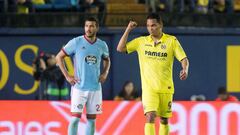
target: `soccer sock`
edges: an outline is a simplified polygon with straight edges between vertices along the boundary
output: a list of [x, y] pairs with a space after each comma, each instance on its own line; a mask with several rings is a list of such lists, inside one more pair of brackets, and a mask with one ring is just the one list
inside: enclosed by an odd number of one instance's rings
[[95, 119], [87, 119], [86, 131], [86, 135], [94, 135], [95, 129]]
[[169, 135], [170, 129], [170, 128], [168, 124], [164, 125], [165, 124], [160, 123], [159, 135]]
[[153, 123], [145, 123], [145, 127], [144, 132], [145, 130], [145, 135], [155, 135], [155, 124]]
[[74, 116], [71, 118], [71, 120], [68, 127], [68, 135], [77, 135], [78, 127], [79, 118]]

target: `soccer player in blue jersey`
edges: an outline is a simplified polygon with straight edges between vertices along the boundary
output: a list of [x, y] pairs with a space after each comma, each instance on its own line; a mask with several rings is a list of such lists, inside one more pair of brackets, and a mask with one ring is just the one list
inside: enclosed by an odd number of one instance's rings
[[[77, 135], [78, 123], [80, 118], [83, 111], [84, 106], [86, 106], [87, 114], [87, 118], [86, 135], [94, 135], [95, 129], [95, 125], [96, 115], [103, 113], [101, 108], [102, 104], [102, 92], [101, 85], [106, 79], [109, 71], [110, 65], [110, 61], [108, 48], [106, 42], [103, 41], [96, 37], [97, 32], [99, 28], [98, 22], [95, 18], [91, 17], [86, 19], [84, 29], [86, 34], [75, 38], [74, 38], [67, 43], [58, 54], [56, 57], [57, 62], [67, 81], [72, 85], [71, 92], [71, 109], [72, 117], [68, 129], [68, 135]], [[65, 56], [73, 56], [74, 66], [74, 76], [70, 76], [65, 68], [63, 61]], [[101, 60], [103, 60], [103, 69], [100, 74], [100, 68]]]

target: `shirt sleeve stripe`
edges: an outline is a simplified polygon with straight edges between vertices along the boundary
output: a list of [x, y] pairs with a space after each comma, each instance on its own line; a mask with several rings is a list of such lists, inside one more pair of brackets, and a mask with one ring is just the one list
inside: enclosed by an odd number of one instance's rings
[[65, 55], [69, 56], [64, 49], [65, 48], [60, 49], [63, 51]]

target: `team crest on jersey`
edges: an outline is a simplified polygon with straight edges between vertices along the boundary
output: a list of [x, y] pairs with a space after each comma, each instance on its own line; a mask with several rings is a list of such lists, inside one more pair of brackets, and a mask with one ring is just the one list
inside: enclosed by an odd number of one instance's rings
[[89, 55], [85, 57], [85, 62], [90, 65], [92, 65], [97, 63], [97, 58], [95, 57], [97, 56]]
[[81, 49], [83, 50], [87, 48], [85, 47], [84, 45]]
[[79, 109], [83, 109], [83, 105], [82, 104], [78, 104], [77, 107]]
[[166, 45], [164, 44], [162, 44], [161, 47], [161, 49], [166, 49]]

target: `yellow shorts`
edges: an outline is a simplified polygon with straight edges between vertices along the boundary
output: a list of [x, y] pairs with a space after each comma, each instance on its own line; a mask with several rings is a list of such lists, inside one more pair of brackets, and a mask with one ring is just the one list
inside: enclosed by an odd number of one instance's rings
[[155, 111], [157, 114], [157, 116], [168, 118], [172, 116], [172, 108], [171, 110], [172, 104], [173, 94], [164, 93], [160, 93], [152, 92], [146, 91], [148, 92], [143, 92], [142, 97], [142, 101], [144, 110], [144, 114], [147, 114], [145, 113]]

